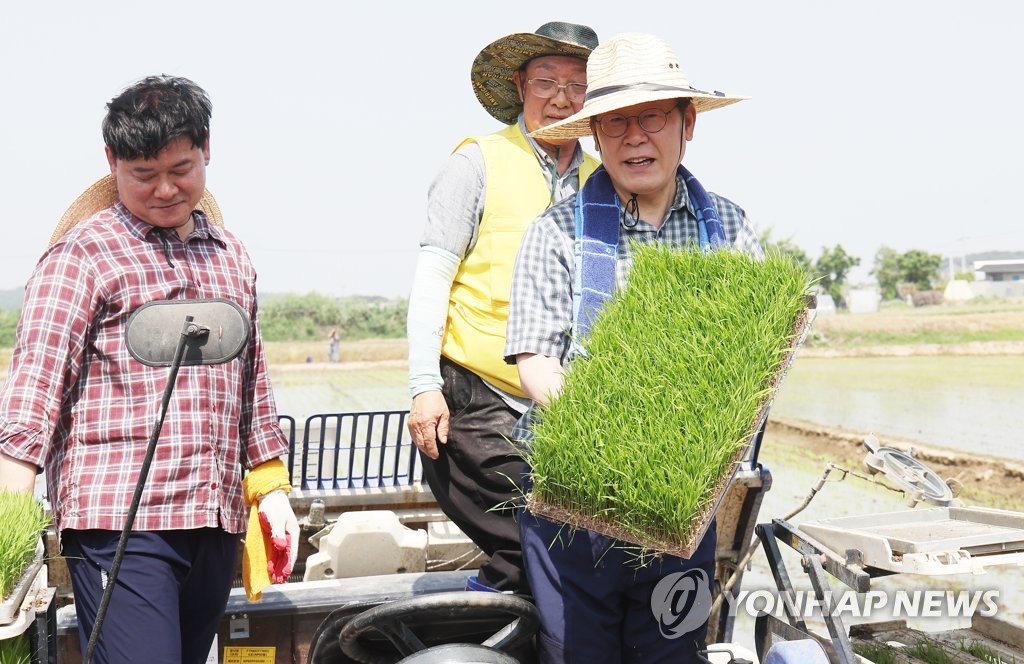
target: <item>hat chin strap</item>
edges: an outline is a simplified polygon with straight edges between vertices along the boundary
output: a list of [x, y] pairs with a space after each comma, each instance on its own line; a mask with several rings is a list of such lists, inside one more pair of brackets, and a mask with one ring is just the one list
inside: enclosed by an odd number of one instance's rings
[[629, 201], [624, 205], [622, 215], [622, 224], [627, 228], [634, 228], [638, 224], [639, 218], [639, 206], [637, 198], [637, 193], [631, 192]]

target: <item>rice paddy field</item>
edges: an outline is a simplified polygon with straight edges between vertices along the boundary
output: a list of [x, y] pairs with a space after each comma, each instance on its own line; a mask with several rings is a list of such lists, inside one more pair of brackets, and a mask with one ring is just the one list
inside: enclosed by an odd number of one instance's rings
[[301, 421], [311, 414], [409, 409], [410, 400], [407, 385], [407, 369], [404, 361], [351, 364], [292, 364], [272, 365], [270, 369], [278, 411]]

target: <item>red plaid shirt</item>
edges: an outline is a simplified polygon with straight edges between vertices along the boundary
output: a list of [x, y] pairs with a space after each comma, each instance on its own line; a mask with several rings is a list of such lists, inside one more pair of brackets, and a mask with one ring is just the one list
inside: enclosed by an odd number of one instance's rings
[[170, 372], [166, 367], [148, 367], [133, 359], [125, 347], [125, 329], [131, 313], [151, 301], [193, 298], [224, 298], [237, 303], [253, 318], [250, 344], [237, 359], [218, 365], [180, 367], [134, 527], [140, 531], [220, 527], [232, 533], [245, 532], [246, 516], [241, 486], [241, 471], [287, 453], [287, 443], [279, 427], [257, 321], [254, 267], [239, 240], [197, 213], [195, 228], [184, 242], [175, 231], [158, 229], [138, 219], [119, 203], [76, 225], [42, 257], [28, 283], [10, 371], [0, 394], [0, 452], [46, 468], [48, 493], [59, 529], [122, 529]]

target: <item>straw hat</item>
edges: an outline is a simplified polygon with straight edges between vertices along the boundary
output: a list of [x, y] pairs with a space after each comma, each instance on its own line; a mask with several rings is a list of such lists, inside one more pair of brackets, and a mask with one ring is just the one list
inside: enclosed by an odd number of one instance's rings
[[[73, 203], [69, 206], [62, 216], [50, 237], [48, 247], [52, 246], [71, 228], [81, 221], [104, 209], [111, 207], [118, 198], [118, 194], [114, 175], [108, 174], [94, 183], [77, 197]], [[223, 219], [219, 206], [210, 191], [206, 189], [196, 208], [205, 213], [212, 224], [224, 227]]]
[[486, 111], [504, 124], [512, 124], [517, 118], [522, 109], [519, 93], [513, 81], [513, 74], [534, 58], [552, 55], [572, 56], [586, 60], [598, 43], [597, 34], [588, 26], [562, 22], [549, 22], [539, 27], [535, 33], [517, 33], [500, 38], [487, 46], [475, 57], [471, 70], [471, 81], [475, 95]]
[[576, 138], [591, 135], [589, 118], [637, 104], [668, 99], [689, 98], [698, 112], [719, 108], [749, 98], [741, 96], [728, 96], [718, 91], [706, 92], [693, 87], [683, 72], [676, 56], [667, 42], [651, 35], [638, 33], [622, 33], [601, 44], [592, 53], [587, 66], [588, 90], [581, 110], [570, 117], [532, 132], [531, 136], [549, 139], [563, 139]]

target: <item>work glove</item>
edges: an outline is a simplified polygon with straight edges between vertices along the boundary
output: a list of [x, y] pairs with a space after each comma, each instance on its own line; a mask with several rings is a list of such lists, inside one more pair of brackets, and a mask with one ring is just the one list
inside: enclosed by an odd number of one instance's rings
[[285, 583], [292, 572], [297, 559], [300, 532], [298, 523], [286, 494], [282, 489], [276, 489], [260, 497], [258, 501], [258, 510], [262, 530], [269, 538], [272, 545], [268, 551], [268, 572], [272, 583]]
[[246, 475], [242, 482], [245, 504], [250, 507], [242, 559], [243, 584], [249, 601], [259, 601], [265, 588], [272, 584], [286, 581], [296, 562], [300, 530], [287, 498], [287, 492], [291, 490], [289, 474], [281, 459], [273, 459], [255, 467]]

